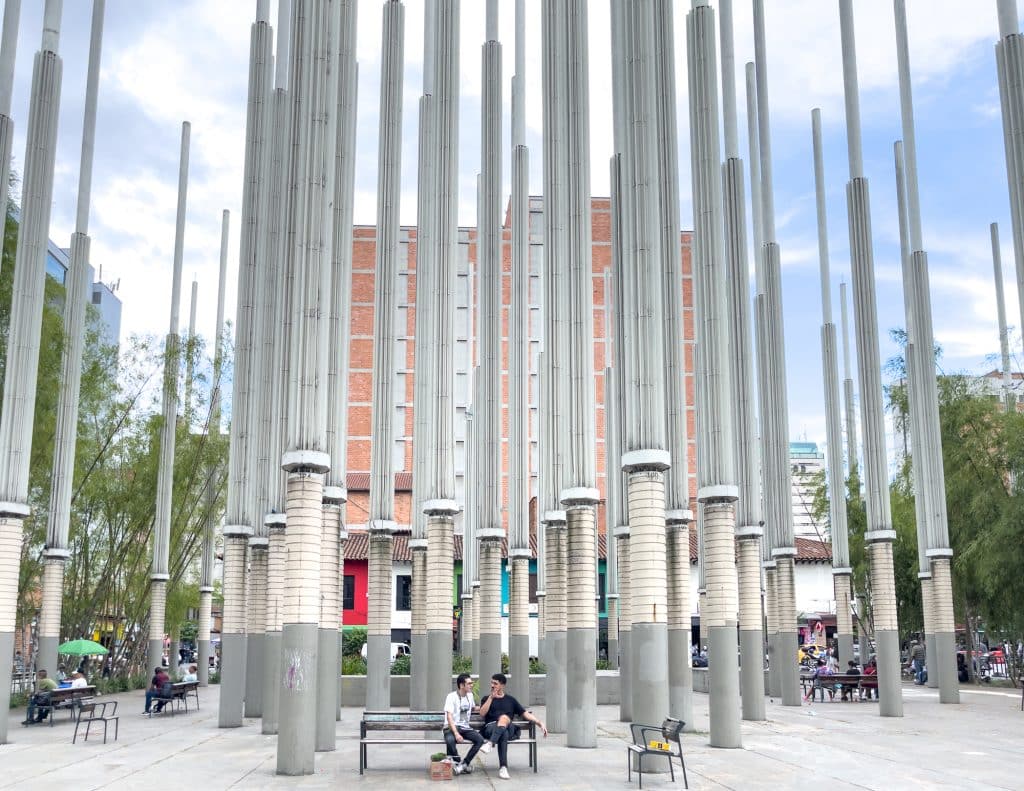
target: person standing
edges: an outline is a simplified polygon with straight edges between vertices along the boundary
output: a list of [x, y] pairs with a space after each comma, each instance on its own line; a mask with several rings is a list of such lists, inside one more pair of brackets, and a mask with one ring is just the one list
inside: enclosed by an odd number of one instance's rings
[[926, 661], [926, 651], [925, 644], [921, 641], [916, 640], [912, 642], [910, 653], [910, 657], [916, 685], [921, 685], [925, 684], [927, 680]]
[[[443, 730], [448, 756], [453, 759], [453, 770], [455, 774], [467, 774], [472, 772], [472, 761], [485, 741], [482, 735], [470, 726], [470, 717], [475, 705], [470, 674], [462, 673], [457, 678], [457, 689], [447, 695], [444, 705], [445, 723]], [[456, 744], [472, 741], [472, 746], [464, 759], [460, 759]]]
[[519, 737], [519, 728], [513, 721], [517, 716], [535, 723], [546, 738], [547, 732], [546, 726], [530, 712], [524, 709], [517, 699], [505, 693], [506, 677], [503, 673], [494, 673], [490, 681], [491, 693], [481, 701], [480, 713], [485, 722], [482, 731], [485, 741], [481, 749], [484, 754], [489, 753], [494, 745], [498, 746], [499, 768], [499, 779], [509, 779], [507, 764], [507, 750], [508, 742]]

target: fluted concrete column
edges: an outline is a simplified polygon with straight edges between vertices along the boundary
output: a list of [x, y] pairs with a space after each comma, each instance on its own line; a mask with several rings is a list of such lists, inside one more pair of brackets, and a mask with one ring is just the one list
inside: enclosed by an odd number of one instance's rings
[[266, 607], [269, 538], [254, 534], [249, 540], [249, 569], [246, 579], [247, 590], [246, 595], [247, 622], [246, 635], [246, 664], [244, 701], [244, 717], [262, 717], [263, 703], [262, 699], [265, 657]]
[[938, 672], [936, 667], [934, 673], [932, 666], [933, 653], [935, 649], [934, 626], [934, 591], [933, 578], [929, 564], [927, 572], [919, 572], [918, 576], [921, 589], [922, 617], [925, 635], [926, 663], [928, 667], [928, 674], [927, 687], [938, 688]]
[[70, 556], [70, 551], [66, 550], [47, 549], [43, 560], [42, 595], [38, 633], [38, 651], [36, 659], [36, 668], [55, 673], [58, 661], [57, 650], [60, 643], [61, 613], [65, 559]]
[[[452, 611], [453, 543], [455, 508], [451, 501], [433, 504], [428, 501], [425, 508], [427, 518], [428, 564], [427, 568], [426, 631], [428, 666], [426, 676], [428, 707], [436, 706], [436, 701], [443, 702], [445, 697], [452, 689], [451, 669], [452, 661]], [[500, 598], [500, 582], [497, 592]], [[498, 552], [500, 565], [500, 546]], [[485, 589], [490, 581], [484, 583]]]
[[567, 535], [564, 512], [549, 512], [546, 516], [547, 527], [546, 550], [548, 567], [546, 597], [546, 608], [547, 626], [546, 637], [548, 648], [545, 702], [547, 717], [546, 723], [550, 732], [565, 733], [568, 728], [566, 706], [566, 666], [567, 662], [566, 643], [567, 592], [566, 585]]
[[333, 751], [336, 747], [335, 732], [336, 728], [338, 691], [340, 673], [339, 648], [339, 636], [341, 608], [341, 580], [338, 570], [341, 564], [340, 534], [342, 529], [341, 512], [341, 491], [329, 491], [325, 488], [322, 515], [321, 555], [320, 562], [320, 615], [318, 639], [318, 654], [317, 679], [318, 695], [316, 703], [316, 751]]
[[670, 514], [667, 523], [668, 630], [670, 715], [682, 720], [690, 733], [694, 730], [693, 718], [692, 685], [690, 587], [690, 572], [689, 521]]
[[[14, 71], [18, 38], [21, 0], [7, 0], [4, 7], [2, 43], [0, 41], [0, 172], [1, 184], [9, 184], [11, 158], [14, 134], [14, 123], [11, 117], [11, 111]], [[6, 217], [7, 199], [6, 193], [0, 200], [0, 215]]]
[[620, 657], [619, 662], [620, 701], [620, 722], [631, 722], [633, 718], [632, 707], [632, 667], [631, 636], [632, 618], [631, 575], [629, 526], [619, 526], [614, 529], [614, 539], [618, 546], [618, 559], [620, 575], [619, 590], [619, 601], [620, 607], [619, 630]]
[[505, 532], [499, 528], [483, 528], [476, 532], [480, 542], [479, 551], [480, 598], [478, 602], [479, 636], [479, 660], [478, 673], [481, 679], [489, 679], [493, 673], [501, 672], [501, 635], [502, 613], [501, 574], [501, 542]]
[[789, 660], [787, 651], [781, 650], [778, 643], [777, 606], [776, 565], [774, 561], [762, 562], [764, 573], [765, 583], [764, 602], [766, 638], [769, 667], [766, 693], [772, 698], [781, 698], [781, 668], [788, 666]]
[[[851, 587], [852, 577], [851, 572], [833, 569], [833, 578], [837, 627], [838, 657], [841, 670], [845, 670], [847, 662], [854, 658], [853, 649], [852, 591]], [[862, 663], [866, 663], [868, 658], [862, 655], [861, 659]]]
[[286, 567], [286, 514], [270, 514], [264, 518], [268, 530], [266, 616], [264, 643], [265, 652], [264, 671], [264, 691], [262, 713], [261, 732], [266, 735], [276, 734], [278, 729], [279, 696], [281, 657], [281, 632], [283, 621], [283, 601]]
[[940, 702], [947, 703], [959, 702], [959, 683], [956, 669], [955, 616], [951, 594], [951, 559], [946, 556], [932, 556], [933, 584], [932, 588], [934, 636], [934, 647], [929, 657], [929, 668], [936, 667], [939, 676]]
[[252, 533], [252, 528], [242, 525], [225, 525], [223, 529], [224, 544], [223, 555], [223, 604], [221, 634], [221, 664], [219, 669], [221, 684], [221, 701], [218, 718], [218, 727], [240, 727], [243, 723], [243, 702], [245, 686], [246, 648], [245, 632], [246, 624], [245, 573], [248, 541]]
[[580, 488], [563, 492], [563, 502], [566, 507], [567, 531], [567, 547], [566, 678], [567, 747], [592, 748], [597, 746], [596, 636], [597, 610], [594, 593], [597, 564], [596, 541], [596, 511], [597, 489]]
[[[411, 650], [410, 709], [416, 711], [426, 711], [431, 710], [427, 687], [426, 677], [428, 662], [427, 635], [427, 594], [428, 586], [427, 577], [428, 571], [427, 560], [428, 538], [414, 538], [409, 540], [410, 550], [412, 554], [411, 627]], [[463, 599], [463, 610], [464, 624], [468, 610], [465, 603], [472, 599]]]
[[472, 610], [471, 639], [473, 651], [471, 656], [473, 669], [479, 676], [480, 658], [480, 608], [481, 597], [479, 580], [472, 581], [472, 598], [474, 605]]
[[858, 366], [864, 446], [864, 473], [867, 510], [867, 528], [865, 537], [871, 562], [872, 602], [879, 684], [881, 716], [902, 716], [899, 639], [892, 558], [892, 543], [897, 536], [892, 529], [887, 476], [876, 298], [868, 185], [863, 171], [859, 99], [851, 0], [840, 0], [840, 10], [850, 179], [847, 185], [847, 196]]

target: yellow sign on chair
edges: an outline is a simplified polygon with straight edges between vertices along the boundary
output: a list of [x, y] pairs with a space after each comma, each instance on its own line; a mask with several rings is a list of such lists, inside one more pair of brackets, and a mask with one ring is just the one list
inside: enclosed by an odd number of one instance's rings
[[656, 750], [661, 751], [668, 752], [672, 749], [669, 743], [655, 740], [650, 740], [648, 743], [648, 748], [652, 750]]

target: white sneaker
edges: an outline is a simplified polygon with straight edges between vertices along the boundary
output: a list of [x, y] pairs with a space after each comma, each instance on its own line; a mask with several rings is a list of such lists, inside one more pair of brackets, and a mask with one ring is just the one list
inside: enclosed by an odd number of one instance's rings
[[461, 775], [464, 771], [464, 766], [461, 762], [453, 763], [453, 775]]
[[508, 780], [510, 777], [507, 767], [504, 766], [500, 767], [498, 775], [500, 779]]
[[490, 753], [492, 748], [492, 743], [489, 741], [485, 741], [481, 748], [479, 752], [485, 754]]

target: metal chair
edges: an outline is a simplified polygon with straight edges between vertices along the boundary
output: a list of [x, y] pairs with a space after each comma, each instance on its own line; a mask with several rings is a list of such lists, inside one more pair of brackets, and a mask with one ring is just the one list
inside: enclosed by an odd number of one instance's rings
[[93, 702], [84, 704], [80, 707], [72, 743], [76, 743], [78, 729], [84, 719], [86, 723], [86, 729], [83, 741], [87, 741], [91, 724], [98, 722], [102, 723], [104, 733], [103, 740], [105, 745], [107, 741], [107, 728], [109, 723], [113, 722], [115, 726], [115, 741], [117, 740], [119, 724], [119, 718], [116, 714], [117, 706], [116, 700], [100, 703]]
[[[639, 783], [641, 790], [643, 773], [640, 761], [645, 756], [662, 756], [668, 759], [671, 778], [674, 783], [673, 757], [679, 759], [684, 775], [684, 785], [688, 790], [688, 781], [681, 743], [681, 734], [684, 723], [680, 720], [669, 717], [659, 726], [632, 723], [630, 727], [634, 743], [627, 745], [627, 781], [631, 783], [631, 775], [634, 759], [637, 760]], [[665, 741], [670, 746], [667, 750], [650, 746], [649, 738], [652, 733], [659, 737], [653, 741]], [[673, 750], [671, 746], [674, 743], [678, 751]]]

